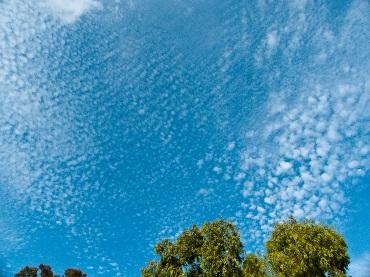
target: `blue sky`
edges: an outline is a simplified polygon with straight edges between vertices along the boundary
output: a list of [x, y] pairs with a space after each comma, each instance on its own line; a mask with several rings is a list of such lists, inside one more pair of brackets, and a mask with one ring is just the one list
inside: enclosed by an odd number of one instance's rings
[[246, 251], [260, 251], [274, 224], [292, 214], [300, 219], [309, 218], [335, 226], [347, 239], [352, 260], [351, 271], [354, 277], [370, 276], [369, 156], [370, 80], [370, 7], [368, 1], [263, 1], [207, 1], [78, 0], [6, 1], [0, 2], [0, 207], [0, 264], [7, 275], [27, 264], [49, 263], [59, 272], [70, 266], [82, 267], [90, 276], [139, 276], [139, 268], [154, 257], [151, 246], [164, 237], [174, 238], [184, 228], [218, 218], [231, 219], [241, 229]]

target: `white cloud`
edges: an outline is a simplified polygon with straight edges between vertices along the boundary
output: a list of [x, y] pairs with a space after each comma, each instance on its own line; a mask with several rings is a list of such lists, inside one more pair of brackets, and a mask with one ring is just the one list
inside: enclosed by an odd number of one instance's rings
[[292, 168], [292, 164], [289, 162], [284, 161], [280, 162], [280, 163], [279, 167], [277, 171], [279, 171], [279, 173], [288, 171], [288, 170]]
[[278, 42], [278, 36], [276, 31], [271, 31], [273, 32], [268, 33], [266, 39], [267, 46], [270, 48], [273, 48], [277, 46]]
[[[296, 10], [293, 6], [292, 14], [281, 16], [286, 22], [270, 23], [274, 26], [289, 26], [289, 30], [284, 29], [276, 31], [281, 35], [279, 41], [289, 46], [283, 49], [284, 53], [279, 59], [286, 60], [285, 79], [280, 80], [283, 85], [279, 87], [273, 86], [266, 107], [266, 117], [260, 119], [260, 125], [256, 125], [254, 130], [249, 130], [249, 135], [245, 137], [247, 148], [242, 154], [242, 171], [246, 174], [245, 178], [255, 185], [252, 191], [243, 187], [242, 194], [247, 203], [243, 205], [245, 210], [245, 217], [252, 220], [250, 229], [245, 231], [252, 234], [251, 241], [258, 239], [264, 240], [274, 220], [278, 221], [289, 215], [293, 215], [299, 218], [311, 218], [327, 221], [333, 221], [345, 213], [346, 196], [344, 192], [353, 178], [360, 177], [368, 170], [370, 162], [368, 152], [369, 138], [366, 134], [369, 112], [364, 108], [370, 105], [368, 75], [370, 71], [369, 59], [363, 59], [361, 53], [367, 52], [367, 45], [358, 34], [362, 32], [369, 33], [365, 28], [369, 22], [369, 17], [365, 15], [369, 10], [369, 5], [356, 2], [349, 11], [344, 23], [337, 36], [331, 36], [329, 41], [324, 34], [333, 33], [325, 22], [325, 13], [308, 16], [315, 13], [309, 4]], [[302, 62], [293, 60], [298, 55], [314, 56], [319, 52], [326, 52], [331, 61], [323, 67], [320, 62], [312, 65], [313, 57], [307, 66]], [[261, 59], [255, 62], [258, 67], [267, 66], [269, 61]], [[347, 53], [351, 60], [351, 69], [346, 68], [347, 58], [342, 55], [343, 51]], [[271, 43], [275, 44], [274, 38], [269, 31], [266, 36]], [[259, 49], [263, 49], [265, 42], [261, 42]], [[310, 45], [304, 43], [309, 36]], [[299, 75], [299, 83], [293, 81]], [[278, 103], [278, 109], [272, 108]], [[271, 53], [266, 51], [268, 58]], [[294, 83], [292, 88], [288, 83]]]
[[214, 189], [210, 188], [202, 188], [197, 191], [197, 195], [206, 197], [213, 194], [214, 193]]
[[360, 257], [352, 261], [349, 267], [349, 272], [352, 276], [357, 277], [366, 277], [370, 276], [370, 253], [365, 253]]
[[94, 9], [97, 9], [102, 7], [101, 3], [96, 0], [44, 0], [40, 2], [40, 6], [47, 8], [50, 12], [58, 17], [62, 22], [67, 23], [72, 23], [76, 21], [79, 17], [88, 12]]
[[[50, 105], [53, 97], [57, 98], [64, 93], [60, 83], [55, 81], [49, 72], [58, 72], [61, 53], [54, 55], [48, 55], [49, 47], [57, 51], [64, 51], [54, 45], [53, 36], [57, 30], [60, 37], [64, 35], [60, 29], [60, 22], [51, 19], [30, 1], [6, 1], [0, 4], [0, 169], [0, 198], [4, 196], [12, 203], [11, 207], [23, 216], [13, 217], [9, 223], [5, 210], [0, 219], [0, 252], [5, 253], [27, 245], [33, 238], [34, 233], [42, 229], [57, 225], [66, 229], [66, 244], [70, 237], [80, 236], [79, 241], [85, 242], [86, 248], [92, 252], [84, 253], [79, 250], [75, 253], [77, 259], [81, 258], [94, 260], [106, 254], [95, 245], [100, 238], [98, 228], [91, 229], [88, 225], [75, 227], [83, 213], [84, 209], [93, 202], [94, 195], [102, 188], [98, 182], [92, 183], [88, 176], [92, 171], [86, 170], [81, 174], [75, 169], [88, 163], [88, 155], [95, 151], [88, 136], [81, 135], [81, 129], [73, 124], [70, 117], [64, 113], [68, 108], [62, 100], [58, 105]], [[73, 142], [73, 135], [78, 135], [81, 143]], [[68, 105], [72, 114], [79, 108]], [[51, 68], [47, 65], [50, 61], [58, 66]], [[32, 221], [23, 220], [31, 214]], [[89, 189], [95, 192], [87, 194]], [[105, 266], [111, 268], [106, 261]]]

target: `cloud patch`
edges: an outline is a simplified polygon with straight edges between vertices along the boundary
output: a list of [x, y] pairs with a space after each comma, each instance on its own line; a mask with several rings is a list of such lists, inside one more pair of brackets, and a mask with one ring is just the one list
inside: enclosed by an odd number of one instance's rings
[[[355, 2], [349, 10], [344, 22], [337, 35], [326, 22], [324, 13], [318, 16], [309, 18], [308, 14], [315, 14], [314, 7], [308, 5], [301, 9], [291, 8], [290, 15], [282, 16], [286, 22], [280, 22], [275, 26], [286, 26], [277, 32], [282, 34], [279, 45], [285, 45], [276, 56], [284, 64], [278, 74], [281, 85], [272, 84], [266, 106], [266, 113], [245, 137], [247, 147], [241, 158], [241, 167], [246, 176], [243, 186], [242, 194], [245, 200], [241, 205], [246, 214], [241, 221], [247, 219], [251, 241], [264, 240], [275, 222], [292, 215], [298, 218], [309, 218], [327, 222], [334, 222], [339, 217], [345, 214], [347, 199], [346, 191], [356, 179], [367, 174], [369, 166], [369, 129], [367, 123], [370, 117], [368, 109], [370, 103], [368, 75], [370, 71], [369, 58], [362, 55], [369, 52], [363, 37], [370, 35], [366, 28], [369, 23], [369, 18], [366, 14], [370, 7], [362, 2]], [[274, 58], [269, 50], [264, 48], [262, 43], [261, 49], [266, 49], [256, 61], [257, 66], [267, 67], [269, 60], [264, 57]], [[294, 60], [298, 56], [306, 56], [308, 60]], [[344, 57], [341, 53], [348, 53]]]
[[365, 277], [370, 276], [370, 253], [365, 253], [360, 257], [354, 260], [350, 265], [349, 271], [352, 276], [361, 277]]
[[59, 18], [63, 22], [68, 24], [73, 23], [77, 20], [84, 14], [93, 10], [101, 8], [102, 6], [100, 2], [95, 0], [44, 0], [39, 4], [43, 7], [47, 8], [51, 13]]

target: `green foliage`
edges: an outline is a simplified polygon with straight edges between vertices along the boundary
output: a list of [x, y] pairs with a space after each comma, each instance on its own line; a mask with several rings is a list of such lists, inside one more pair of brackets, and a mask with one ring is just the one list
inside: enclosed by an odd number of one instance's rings
[[242, 276], [241, 264], [242, 258], [243, 248], [238, 231], [234, 225], [228, 222], [219, 220], [211, 223], [207, 223], [200, 229], [194, 225], [189, 229], [184, 231], [174, 243], [168, 240], [165, 240], [156, 245], [155, 249], [160, 258], [159, 262], [152, 261], [142, 271], [142, 276], [146, 277], [155, 276], [178, 276], [195, 277], [199, 276], [206, 277], [220, 277], [224, 276], [237, 277]]
[[267, 277], [265, 261], [260, 257], [254, 254], [249, 254], [244, 258], [243, 265], [243, 271], [244, 277]]
[[[324, 225], [316, 224], [312, 221], [297, 222], [293, 217], [286, 221], [276, 225], [269, 240], [266, 244], [266, 256], [262, 257], [254, 254], [249, 254], [243, 257], [243, 248], [238, 230], [232, 223], [221, 220], [207, 223], [200, 227], [195, 225], [181, 233], [175, 242], [167, 239], [160, 242], [155, 246], [155, 251], [159, 257], [159, 261], [151, 261], [141, 272], [142, 277], [345, 277], [349, 262], [347, 251], [347, 246], [342, 236], [333, 229]], [[41, 264], [39, 268], [25, 266], [15, 277], [59, 277], [58, 275], [54, 275], [50, 266]], [[88, 277], [81, 270], [72, 268], [65, 270], [63, 277]]]
[[141, 270], [141, 275], [144, 277], [152, 277], [156, 276], [158, 269], [158, 262], [154, 261], [152, 261], [148, 263], [146, 267]]
[[[60, 275], [54, 275], [52, 270], [50, 266], [42, 264], [37, 268], [38, 267], [31, 267], [27, 266], [25, 267], [19, 272], [15, 274], [15, 277], [60, 277]], [[87, 275], [80, 270], [78, 269], [67, 269], [66, 271], [65, 269], [64, 277], [87, 277]]]
[[347, 247], [343, 237], [331, 228], [309, 221], [299, 222], [291, 218], [288, 220], [275, 226], [270, 239], [266, 244], [267, 256], [261, 257], [254, 254], [246, 255], [242, 260], [243, 248], [238, 231], [232, 223], [220, 220], [205, 224], [200, 228], [194, 225], [189, 229], [182, 232], [176, 241], [164, 240], [156, 245], [155, 250], [160, 257], [159, 261], [152, 261], [142, 271], [142, 277], [267, 277], [271, 276], [282, 277], [344, 277], [349, 263], [349, 258], [347, 254]]
[[39, 268], [41, 272], [40, 277], [55, 277], [50, 266], [41, 264], [40, 263]]
[[241, 276], [241, 263], [242, 259], [241, 256], [243, 252], [243, 248], [238, 231], [233, 224], [225, 221], [216, 221], [211, 223], [207, 223], [202, 227], [201, 232], [203, 239], [200, 258], [201, 262], [201, 267], [203, 270], [205, 276], [210, 277], [227, 276], [234, 277]]
[[176, 243], [176, 246], [179, 257], [179, 261], [182, 266], [184, 272], [186, 272], [186, 276], [192, 277], [201, 276], [202, 270], [200, 265], [201, 259], [200, 261], [201, 253], [201, 248], [203, 244], [203, 237], [201, 231], [197, 226], [193, 225], [191, 229], [184, 231], [179, 237]]
[[15, 277], [37, 277], [38, 269], [37, 267], [31, 267], [27, 266], [25, 267], [19, 272], [15, 274]]
[[203, 244], [203, 237], [201, 232], [197, 226], [193, 225], [191, 229], [184, 231], [179, 237], [176, 243], [176, 248], [179, 255], [179, 263], [189, 265], [199, 264], [199, 259], [201, 252], [201, 248]]
[[65, 269], [64, 276], [65, 277], [87, 277], [87, 275], [80, 270], [79, 269], [71, 268], [66, 270]]
[[266, 245], [267, 251], [267, 256], [272, 266], [273, 271], [279, 276], [313, 277], [338, 276], [346, 276], [346, 270], [349, 264], [349, 258], [347, 254], [347, 246], [342, 236], [338, 234], [335, 230], [326, 226], [316, 224], [311, 221], [298, 222], [292, 218], [280, 224], [276, 225], [271, 237]]

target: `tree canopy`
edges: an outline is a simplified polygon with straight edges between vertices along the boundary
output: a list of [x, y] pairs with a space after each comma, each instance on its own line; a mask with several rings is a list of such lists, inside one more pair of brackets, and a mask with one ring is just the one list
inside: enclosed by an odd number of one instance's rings
[[244, 277], [266, 277], [268, 276], [266, 272], [266, 267], [264, 259], [255, 254], [249, 254], [244, 258], [243, 265], [243, 271]]
[[[52, 268], [48, 265], [40, 264], [39, 267], [33, 267], [27, 266], [22, 269], [17, 273], [16, 272], [15, 277], [60, 277], [60, 275], [56, 275], [53, 273]], [[72, 268], [70, 268], [65, 270], [63, 277], [88, 277], [85, 273], [78, 269]]]
[[157, 244], [155, 248], [156, 252], [160, 257], [159, 262], [155, 261], [150, 262], [147, 267], [142, 270], [142, 276], [148, 277], [153, 276], [205, 276], [220, 277], [224, 276], [237, 277], [242, 276], [242, 260], [243, 248], [237, 228], [231, 223], [221, 220], [205, 224], [200, 228], [194, 225], [189, 229], [184, 231], [175, 242], [165, 240]]
[[342, 236], [338, 234], [335, 230], [327, 226], [316, 224], [312, 221], [299, 222], [292, 218], [286, 221], [276, 225], [269, 240], [266, 243], [267, 257], [271, 264], [273, 270], [280, 276], [314, 277], [337, 276], [346, 276], [346, 270], [349, 264], [349, 258], [347, 252], [347, 246]]
[[323, 277], [328, 276], [332, 277], [347, 276], [346, 272], [349, 262], [347, 251], [347, 246], [342, 236], [328, 226], [317, 224], [312, 221], [299, 222], [291, 218], [286, 221], [276, 225], [269, 240], [266, 244], [266, 256], [244, 253], [242, 244], [238, 230], [232, 223], [222, 220], [206, 223], [200, 227], [194, 225], [189, 229], [183, 231], [175, 241], [166, 239], [158, 243], [155, 247], [155, 251], [159, 256], [159, 261], [152, 261], [141, 271], [143, 277], [269, 277]]
[[27, 266], [25, 267], [19, 272], [15, 274], [15, 277], [37, 277], [38, 272], [38, 268], [36, 267], [31, 267]]
[[78, 269], [72, 268], [65, 270], [64, 275], [64, 277], [87, 277], [87, 275], [85, 273]]
[[[154, 249], [159, 258], [150, 262], [141, 271], [142, 277], [342, 277], [347, 276], [347, 269], [350, 261], [347, 252], [347, 246], [343, 237], [331, 227], [310, 221], [299, 222], [293, 218], [289, 219], [274, 226], [271, 236], [266, 243], [265, 255], [259, 255], [245, 252], [237, 227], [229, 221], [219, 220], [206, 223], [199, 227], [195, 225], [181, 233], [176, 240], [165, 239], [156, 244]], [[54, 274], [50, 266], [42, 264], [37, 267], [27, 266], [17, 273], [14, 277], [61, 277]], [[88, 277], [81, 269], [70, 268], [64, 271], [63, 277]]]

